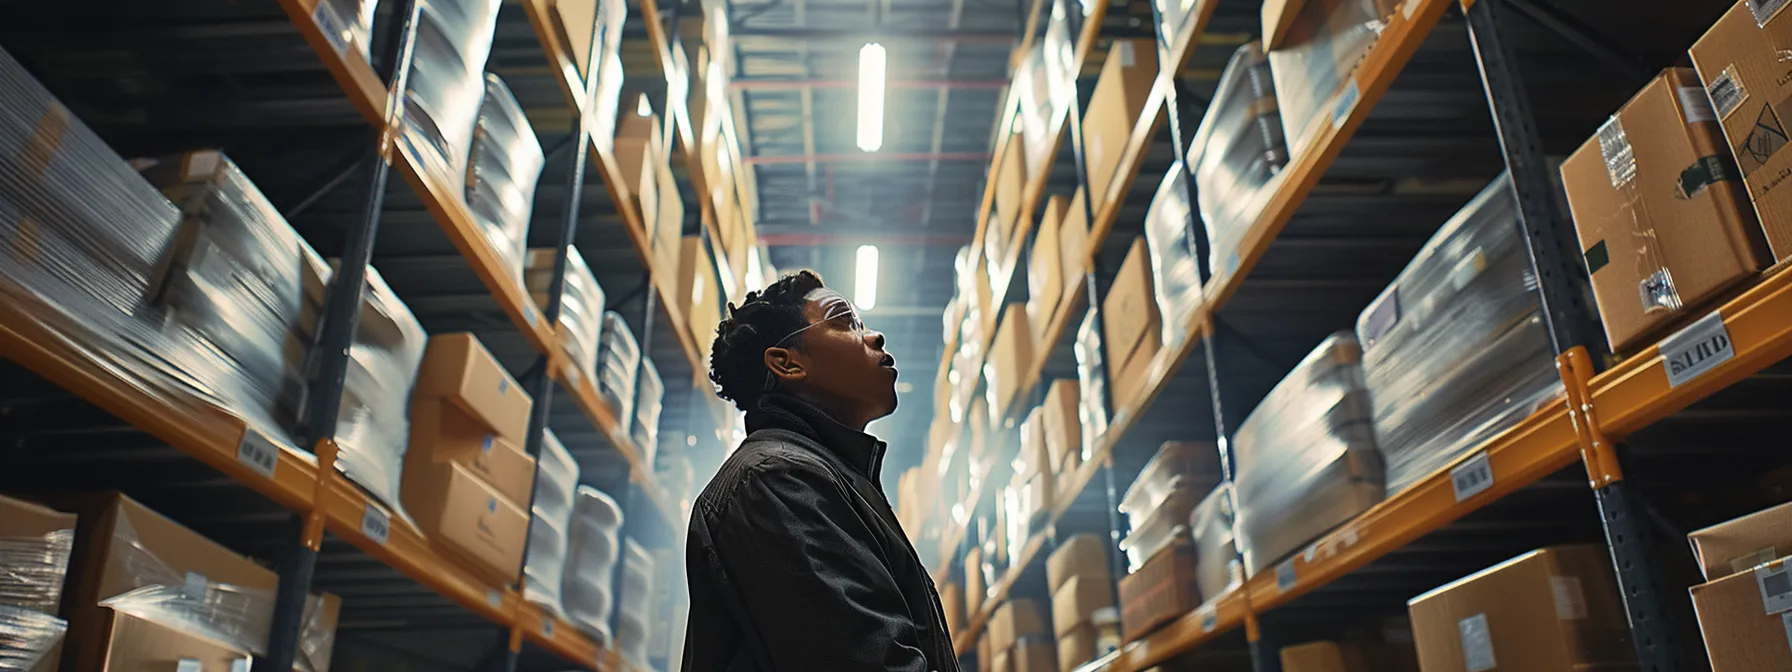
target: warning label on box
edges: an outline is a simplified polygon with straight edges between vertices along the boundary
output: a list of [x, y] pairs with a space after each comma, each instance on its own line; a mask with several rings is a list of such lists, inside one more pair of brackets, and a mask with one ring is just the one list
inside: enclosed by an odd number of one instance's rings
[[1789, 139], [1785, 126], [1774, 106], [1764, 105], [1755, 122], [1742, 144], [1734, 149], [1739, 165], [1744, 175], [1751, 175], [1766, 163], [1768, 159], [1785, 147]]

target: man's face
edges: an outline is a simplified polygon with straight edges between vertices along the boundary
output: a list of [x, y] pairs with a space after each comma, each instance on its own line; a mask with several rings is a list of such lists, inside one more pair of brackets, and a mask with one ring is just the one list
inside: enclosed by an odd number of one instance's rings
[[[844, 297], [830, 290], [819, 289], [806, 296], [803, 310], [812, 326], [800, 335], [801, 348], [793, 350], [793, 356], [803, 363], [806, 375], [797, 389], [828, 406], [835, 413], [848, 413], [865, 422], [887, 416], [895, 410], [897, 403], [895, 386], [897, 375], [894, 358], [884, 350], [885, 338], [882, 333], [865, 329], [855, 309]], [[845, 422], [850, 418], [836, 418]]]

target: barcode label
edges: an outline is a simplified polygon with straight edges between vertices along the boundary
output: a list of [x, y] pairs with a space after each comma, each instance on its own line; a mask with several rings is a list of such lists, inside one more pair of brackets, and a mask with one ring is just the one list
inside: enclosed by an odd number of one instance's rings
[[1497, 664], [1494, 654], [1487, 617], [1484, 612], [1459, 621], [1459, 634], [1464, 655], [1464, 663], [1467, 672], [1485, 672], [1496, 668]]
[[1291, 559], [1278, 566], [1276, 572], [1277, 586], [1279, 591], [1286, 592], [1297, 586], [1297, 576], [1294, 565], [1293, 560]]
[[545, 638], [552, 639], [555, 635], [555, 622], [550, 618], [548, 619], [544, 619], [542, 623], [542, 633]]
[[1213, 605], [1209, 604], [1198, 608], [1196, 612], [1202, 633], [1211, 633], [1217, 629], [1217, 610]]
[[1776, 14], [1787, 5], [1788, 0], [1747, 0], [1747, 5], [1756, 21], [1758, 27], [1765, 28], [1767, 23]]
[[246, 429], [237, 449], [237, 459], [251, 470], [267, 478], [273, 479], [281, 449], [259, 432], [253, 429]]
[[183, 658], [177, 662], [176, 672], [203, 672], [203, 665], [200, 660], [191, 658]]
[[1494, 485], [1494, 477], [1489, 459], [1485, 452], [1481, 452], [1450, 471], [1457, 502], [1461, 502], [1486, 491]]
[[388, 544], [390, 529], [390, 517], [385, 511], [375, 504], [370, 503], [365, 507], [363, 518], [361, 522], [361, 530], [364, 535], [381, 545]]
[[1747, 89], [1736, 79], [1733, 66], [1724, 70], [1714, 79], [1707, 84], [1706, 91], [1717, 117], [1721, 119], [1726, 118], [1740, 106], [1748, 97]]
[[1792, 572], [1783, 564], [1760, 567], [1754, 571], [1766, 611], [1769, 615], [1792, 611]]
[[495, 608], [501, 608], [503, 600], [502, 593], [495, 589], [488, 589], [486, 593], [486, 600], [489, 605]]
[[1659, 347], [1670, 387], [1677, 387], [1713, 369], [1734, 357], [1734, 347], [1719, 312], [1714, 312], [1662, 340]]
[[231, 661], [231, 665], [230, 672], [251, 672], [253, 663], [253, 659], [249, 658], [239, 658]]
[[1677, 92], [1686, 123], [1700, 123], [1716, 121], [1717, 117], [1710, 98], [1701, 87], [1678, 87]]

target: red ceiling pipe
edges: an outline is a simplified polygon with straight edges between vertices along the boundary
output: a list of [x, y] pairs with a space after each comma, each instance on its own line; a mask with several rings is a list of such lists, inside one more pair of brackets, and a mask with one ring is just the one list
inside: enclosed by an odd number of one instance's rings
[[853, 153], [773, 156], [753, 156], [746, 159], [748, 165], [773, 165], [815, 163], [893, 162], [940, 161], [988, 161], [992, 156], [988, 153], [894, 153], [857, 152]]
[[[858, 88], [859, 82], [855, 80], [751, 80], [730, 82], [730, 88], [736, 90], [761, 91], [791, 91], [806, 88], [835, 89]], [[1007, 80], [911, 80], [886, 82], [886, 88], [895, 89], [1002, 89], [1011, 83]]]

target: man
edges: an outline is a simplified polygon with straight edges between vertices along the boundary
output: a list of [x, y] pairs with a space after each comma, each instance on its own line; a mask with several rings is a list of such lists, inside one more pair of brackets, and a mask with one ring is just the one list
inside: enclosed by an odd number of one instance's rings
[[696, 501], [689, 530], [687, 557], [691, 607], [682, 668], [687, 672], [955, 672], [958, 668], [934, 585], [884, 497], [879, 477], [886, 445], [863, 431], [868, 423], [895, 411], [897, 371], [882, 334], [865, 328], [853, 306], [809, 271], [786, 276], [761, 292], [749, 293], [719, 326], [709, 366], [719, 394], [745, 411], [749, 436], [724, 464]]

